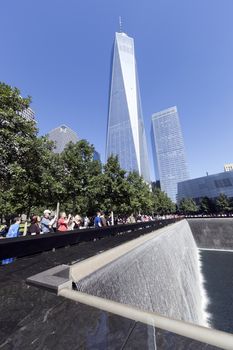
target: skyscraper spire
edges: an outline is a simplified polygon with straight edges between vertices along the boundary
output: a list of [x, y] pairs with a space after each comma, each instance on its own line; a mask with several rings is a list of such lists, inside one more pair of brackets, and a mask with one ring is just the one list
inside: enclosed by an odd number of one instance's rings
[[123, 17], [119, 16], [119, 32], [122, 33], [122, 18]]

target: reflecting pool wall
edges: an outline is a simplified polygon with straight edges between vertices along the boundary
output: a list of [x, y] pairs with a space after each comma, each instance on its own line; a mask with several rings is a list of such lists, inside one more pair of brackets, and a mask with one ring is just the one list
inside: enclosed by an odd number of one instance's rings
[[199, 252], [191, 231], [187, 221], [183, 221], [180, 223], [169, 227], [164, 233], [149, 240], [133, 250], [98, 270], [77, 283], [77, 289], [83, 292], [123, 303], [132, 305], [144, 310], [153, 311], [165, 316], [205, 326], [208, 324], [208, 317], [205, 311], [207, 300], [203, 286], [202, 276], [200, 272]]

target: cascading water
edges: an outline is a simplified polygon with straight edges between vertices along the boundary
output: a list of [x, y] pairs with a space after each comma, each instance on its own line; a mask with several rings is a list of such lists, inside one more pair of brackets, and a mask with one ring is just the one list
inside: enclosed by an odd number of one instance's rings
[[187, 222], [182, 221], [182, 225], [176, 225], [169, 227], [161, 234], [147, 241], [137, 248], [111, 263], [108, 264], [77, 283], [77, 289], [86, 293], [98, 296], [123, 303], [132, 305], [144, 310], [153, 311], [165, 316], [201, 325], [207, 326], [207, 315], [205, 312], [205, 306], [206, 298], [203, 288], [202, 277], [200, 272], [199, 253], [191, 231]]

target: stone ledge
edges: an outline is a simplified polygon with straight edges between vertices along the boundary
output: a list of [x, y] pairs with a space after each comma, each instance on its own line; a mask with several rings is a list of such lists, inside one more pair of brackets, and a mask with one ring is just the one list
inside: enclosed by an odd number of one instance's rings
[[72, 289], [72, 281], [70, 278], [70, 266], [66, 265], [59, 265], [55, 267], [42, 272], [38, 274], [32, 276], [26, 279], [27, 284], [43, 288], [57, 294], [61, 289], [66, 288]]

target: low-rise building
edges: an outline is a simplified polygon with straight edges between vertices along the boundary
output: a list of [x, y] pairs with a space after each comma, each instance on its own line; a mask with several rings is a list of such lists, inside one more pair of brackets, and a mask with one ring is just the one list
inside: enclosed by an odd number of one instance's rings
[[194, 199], [199, 204], [200, 199], [204, 197], [213, 198], [211, 199], [217, 198], [220, 194], [224, 194], [228, 197], [233, 198], [233, 171], [228, 171], [220, 173], [217, 174], [209, 175], [202, 177], [188, 180], [184, 181], [178, 183], [178, 202], [183, 198], [190, 198]]

